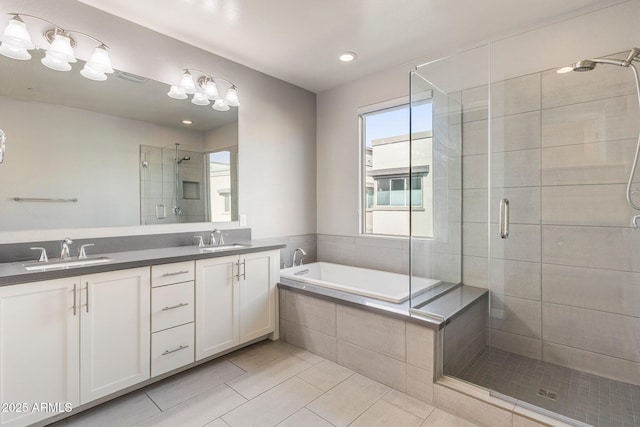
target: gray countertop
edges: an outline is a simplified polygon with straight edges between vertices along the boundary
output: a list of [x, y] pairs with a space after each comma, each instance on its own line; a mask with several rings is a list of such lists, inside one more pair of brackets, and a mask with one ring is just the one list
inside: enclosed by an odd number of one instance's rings
[[247, 246], [216, 252], [207, 252], [195, 246], [185, 246], [105, 253], [94, 256], [89, 255], [88, 259], [103, 257], [107, 257], [112, 260], [105, 263], [75, 267], [36, 271], [28, 271], [24, 268], [24, 264], [33, 264], [33, 262], [22, 262], [0, 263], [0, 286], [9, 285], [90, 274], [125, 269], [192, 260], [212, 258], [285, 248], [285, 243], [271, 240], [236, 241]]

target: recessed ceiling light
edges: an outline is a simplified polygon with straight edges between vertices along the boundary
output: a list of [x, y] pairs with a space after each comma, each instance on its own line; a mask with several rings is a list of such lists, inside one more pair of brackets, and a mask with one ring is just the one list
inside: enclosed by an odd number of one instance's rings
[[339, 57], [340, 61], [345, 62], [349, 62], [353, 61], [357, 57], [356, 53], [352, 52], [344, 52], [339, 55]]
[[192, 121], [190, 120], [183, 120], [182, 123], [186, 125], [191, 125], [192, 123]]

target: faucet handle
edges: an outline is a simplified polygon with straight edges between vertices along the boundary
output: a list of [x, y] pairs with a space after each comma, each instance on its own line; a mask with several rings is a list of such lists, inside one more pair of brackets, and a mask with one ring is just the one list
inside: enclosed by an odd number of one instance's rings
[[48, 258], [47, 256], [46, 249], [43, 247], [32, 247], [29, 249], [34, 250], [39, 250], [41, 251], [40, 254], [38, 261], [39, 262], [48, 262]]
[[224, 236], [228, 236], [228, 233], [220, 233], [218, 243], [218, 245], [223, 245], [225, 244], [224, 240]]
[[194, 235], [194, 239], [196, 240], [196, 243], [199, 248], [203, 248], [205, 246], [203, 241], [203, 237], [199, 235], [195, 236]]
[[88, 243], [90, 244], [84, 244], [80, 247], [78, 255], [78, 259], [86, 259], [87, 257], [85, 250], [86, 247], [92, 247], [95, 245], [92, 243]]

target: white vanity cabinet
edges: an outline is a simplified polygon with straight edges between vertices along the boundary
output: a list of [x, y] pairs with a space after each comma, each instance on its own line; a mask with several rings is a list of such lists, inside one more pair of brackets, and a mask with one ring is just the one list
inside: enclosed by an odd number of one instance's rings
[[233, 256], [229, 256], [196, 261], [196, 360], [200, 360], [256, 338], [275, 332], [276, 318], [276, 290], [279, 268], [279, 251], [275, 250]]
[[[15, 405], [0, 412], [0, 426], [24, 426], [57, 414], [56, 409], [63, 413], [67, 402], [75, 407], [148, 379], [150, 374], [150, 282], [149, 267], [144, 267], [76, 277], [0, 287], [0, 404]], [[42, 403], [49, 406], [40, 411]]]

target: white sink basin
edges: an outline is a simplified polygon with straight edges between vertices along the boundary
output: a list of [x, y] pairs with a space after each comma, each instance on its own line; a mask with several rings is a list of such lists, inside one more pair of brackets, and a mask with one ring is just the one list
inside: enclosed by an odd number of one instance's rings
[[229, 250], [247, 248], [251, 246], [249, 245], [242, 244], [236, 243], [233, 244], [223, 245], [207, 247], [199, 248], [204, 252], [220, 252]]
[[79, 259], [58, 260], [46, 262], [35, 262], [22, 265], [28, 271], [41, 271], [50, 270], [63, 269], [87, 266], [97, 264], [106, 263], [112, 261], [109, 257], [96, 257], [95, 258]]

